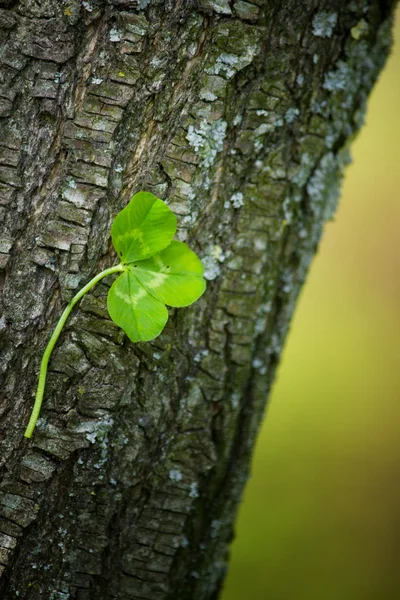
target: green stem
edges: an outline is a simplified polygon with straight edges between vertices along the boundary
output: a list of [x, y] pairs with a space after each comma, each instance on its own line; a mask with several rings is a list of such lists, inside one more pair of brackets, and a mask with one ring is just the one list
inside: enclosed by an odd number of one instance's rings
[[45, 386], [47, 372], [47, 368], [50, 357], [54, 347], [65, 324], [73, 308], [86, 293], [97, 283], [103, 278], [114, 273], [124, 271], [125, 267], [120, 264], [103, 271], [97, 275], [78, 292], [71, 300], [63, 312], [51, 337], [47, 345], [42, 358], [36, 395], [35, 401], [28, 425], [25, 431], [24, 435], [27, 439], [31, 437], [40, 413]]

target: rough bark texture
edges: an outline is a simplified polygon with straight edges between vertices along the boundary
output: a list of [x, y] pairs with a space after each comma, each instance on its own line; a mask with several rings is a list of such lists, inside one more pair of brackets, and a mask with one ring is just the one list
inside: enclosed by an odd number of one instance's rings
[[[334, 214], [350, 140], [361, 124], [366, 98], [389, 52], [392, 4], [387, 0], [304, 0], [202, 1], [120, 0], [0, 0], [1, 67], [0, 204], [1, 371], [0, 598], [49, 599], [211, 600], [217, 598], [224, 576], [234, 517], [248, 473], [250, 455], [296, 299], [319, 240], [324, 222]], [[112, 265], [115, 259], [108, 234], [113, 217], [140, 188], [155, 192], [179, 215], [179, 235], [203, 257], [209, 282], [206, 294], [192, 307], [172, 312], [165, 332], [152, 343], [133, 345], [108, 318], [105, 303], [108, 281], [89, 294], [71, 319], [52, 358], [42, 418], [32, 441], [21, 438], [33, 403], [40, 356], [66, 301], [99, 270]]]

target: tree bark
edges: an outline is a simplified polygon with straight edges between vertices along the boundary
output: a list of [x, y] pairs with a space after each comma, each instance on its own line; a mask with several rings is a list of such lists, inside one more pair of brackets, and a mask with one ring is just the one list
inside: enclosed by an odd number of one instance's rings
[[[350, 142], [361, 124], [367, 96], [389, 53], [393, 4], [388, 0], [321, 1], [159, 0], [0, 0], [1, 63], [0, 107], [0, 286], [2, 291], [0, 327], [1, 418], [0, 499], [0, 595], [1, 599], [98, 600], [212, 600], [218, 597], [225, 573], [235, 514], [248, 475], [251, 453], [294, 306], [326, 221], [334, 214]], [[108, 317], [105, 298], [111, 280], [100, 284], [82, 302], [61, 337], [51, 361], [42, 416], [32, 440], [22, 438], [32, 405], [41, 355], [59, 315], [72, 295], [100, 270], [115, 263], [109, 232], [113, 217], [140, 188], [154, 192], [178, 214], [180, 240], [186, 240], [204, 261], [208, 283], [206, 294], [192, 307], [171, 312], [166, 331], [152, 343], [132, 345]]]

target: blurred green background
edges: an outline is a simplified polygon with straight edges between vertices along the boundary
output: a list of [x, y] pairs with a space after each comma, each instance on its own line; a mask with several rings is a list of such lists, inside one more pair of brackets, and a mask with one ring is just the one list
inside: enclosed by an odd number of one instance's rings
[[237, 538], [233, 545], [229, 574], [222, 600], [393, 600], [400, 599], [400, 253], [400, 13], [398, 9], [393, 52], [370, 98], [366, 123], [352, 149], [353, 163], [347, 169], [340, 206], [334, 223], [329, 223], [298, 305], [254, 456], [251, 479], [248, 483], [236, 526]]

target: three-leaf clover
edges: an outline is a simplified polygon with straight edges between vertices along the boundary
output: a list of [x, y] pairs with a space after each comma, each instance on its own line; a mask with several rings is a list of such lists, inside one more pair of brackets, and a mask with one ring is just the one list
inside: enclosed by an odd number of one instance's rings
[[199, 298], [205, 290], [204, 269], [198, 257], [182, 242], [172, 240], [176, 230], [176, 216], [165, 204], [150, 193], [142, 192], [135, 195], [127, 206], [117, 215], [111, 230], [112, 241], [124, 267], [124, 273], [113, 283], [108, 295], [108, 310], [113, 321], [123, 329], [132, 342], [150, 341], [161, 333], [168, 319], [166, 304], [172, 307], [181, 307], [188, 306]]
[[121, 273], [109, 290], [107, 304], [109, 313], [114, 322], [123, 329], [132, 342], [148, 341], [153, 339], [161, 333], [168, 319], [167, 305], [174, 307], [182, 307], [190, 305], [202, 295], [206, 285], [203, 275], [204, 269], [198, 257], [182, 242], [172, 240], [176, 231], [176, 217], [163, 201], [148, 192], [138, 192], [129, 203], [115, 218], [111, 231], [112, 240], [121, 262], [117, 265], [99, 273], [75, 295], [64, 310], [47, 345], [42, 358], [35, 402], [24, 436], [30, 438], [33, 432], [39, 415], [44, 393], [48, 362], [63, 327], [74, 306], [102, 278], [114, 273]]

